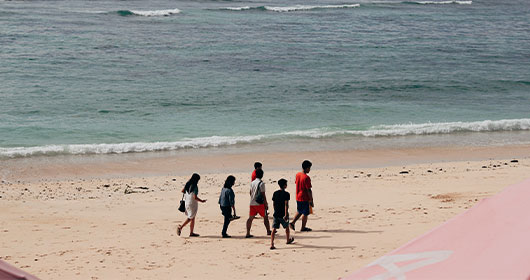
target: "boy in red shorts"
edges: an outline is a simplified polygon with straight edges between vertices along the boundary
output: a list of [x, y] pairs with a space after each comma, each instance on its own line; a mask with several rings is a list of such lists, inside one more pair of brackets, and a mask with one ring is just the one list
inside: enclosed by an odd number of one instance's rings
[[263, 174], [263, 170], [259, 169], [256, 169], [256, 179], [251, 183], [250, 196], [251, 197], [250, 204], [250, 208], [249, 217], [246, 224], [247, 228], [246, 238], [250, 238], [254, 236], [250, 234], [252, 222], [256, 215], [259, 214], [264, 220], [264, 224], [267, 231], [267, 235], [271, 235], [269, 220], [267, 211], [268, 209], [268, 205], [265, 193], [265, 185], [262, 180]]
[[296, 173], [295, 185], [296, 183], [296, 191], [297, 213], [294, 218], [290, 225], [291, 229], [295, 231], [295, 224], [298, 219], [302, 216], [302, 226], [300, 231], [311, 231], [311, 228], [306, 227], [308, 217], [310, 213], [310, 206], [314, 207], [313, 201], [311, 180], [309, 176], [307, 175], [310, 171], [312, 164], [310, 161], [306, 160], [302, 163], [303, 172]]

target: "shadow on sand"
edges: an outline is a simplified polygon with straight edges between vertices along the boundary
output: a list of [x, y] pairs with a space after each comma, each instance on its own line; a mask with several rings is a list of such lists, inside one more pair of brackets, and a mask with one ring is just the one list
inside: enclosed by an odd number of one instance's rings
[[316, 232], [333, 233], [355, 233], [359, 234], [374, 233], [381, 233], [384, 231], [369, 231], [353, 230], [335, 229], [328, 229], [326, 230], [312, 230], [312, 232]]
[[[255, 236], [251, 238], [245, 238], [245, 236], [238, 236], [232, 235], [232, 237], [231, 238], [227, 238], [228, 240], [233, 239], [245, 239], [252, 240], [256, 239], [261, 240], [269, 240], [272, 238], [269, 236]], [[311, 236], [305, 235], [307, 236], [301, 236], [299, 235], [295, 238], [300, 239], [316, 239], [331, 238], [333, 237], [328, 235], [324, 236]], [[224, 239], [219, 235], [220, 236], [207, 235], [209, 236], [205, 236], [195, 237], [200, 239], [202, 238], [211, 239]], [[285, 238], [285, 234], [276, 234], [276, 239], [280, 238], [281, 239]], [[184, 237], [187, 238], [189, 237]]]
[[285, 245], [286, 247], [277, 248], [276, 250], [280, 250], [305, 249], [351, 249], [355, 249], [358, 247], [354, 246], [325, 246], [313, 245], [297, 243], [296, 240], [297, 240], [295, 237], [295, 243], [289, 245]]
[[[366, 231], [356, 230], [334, 229], [327, 229], [325, 230], [312, 230], [311, 233], [347, 233], [362, 234], [377, 233], [381, 233], [384, 231]], [[332, 236], [328, 235], [321, 236], [317, 236], [305, 233], [296, 232], [296, 239], [315, 239], [332, 238]], [[265, 240], [269, 240], [271, 236], [261, 235], [256, 235], [251, 238], [245, 238], [245, 236], [238, 236], [232, 235], [232, 237], [227, 239], [247, 239], [251, 240], [254, 239]], [[224, 239], [219, 235], [209, 235], [205, 236], [201, 236], [196, 238], [217, 239]], [[280, 231], [276, 234], [276, 238], [280, 238], [286, 234], [282, 231]], [[343, 247], [336, 247], [344, 249], [349, 247], [341, 248]], [[317, 246], [316, 246], [313, 248], [321, 248]], [[329, 247], [330, 249], [335, 247]], [[328, 248], [328, 247], [323, 247], [322, 248]]]

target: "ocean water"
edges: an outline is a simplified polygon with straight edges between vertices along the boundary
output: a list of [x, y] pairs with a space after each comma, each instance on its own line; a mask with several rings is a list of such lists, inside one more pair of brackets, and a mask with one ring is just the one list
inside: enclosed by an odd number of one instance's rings
[[427, 1], [318, 1], [140, 0], [121, 1], [111, 0], [54, 0], [0, 1], [0, 158], [25, 157], [62, 154], [98, 154], [193, 149], [274, 143], [278, 144], [329, 140], [353, 148], [369, 148], [385, 141], [405, 146], [424, 142], [429, 145], [466, 143], [472, 145], [530, 143], [530, 0]]

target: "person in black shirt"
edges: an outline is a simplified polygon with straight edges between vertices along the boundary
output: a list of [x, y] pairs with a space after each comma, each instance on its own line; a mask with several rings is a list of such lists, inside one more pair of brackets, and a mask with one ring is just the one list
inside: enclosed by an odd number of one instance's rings
[[289, 206], [290, 194], [284, 190], [287, 188], [287, 180], [282, 178], [277, 182], [281, 189], [274, 192], [272, 199], [274, 208], [273, 221], [273, 230], [271, 236], [271, 250], [275, 249], [274, 242], [275, 234], [279, 228], [281, 224], [286, 231], [287, 244], [290, 244], [294, 242], [294, 238], [290, 237], [290, 233], [288, 224], [289, 216], [288, 210]]

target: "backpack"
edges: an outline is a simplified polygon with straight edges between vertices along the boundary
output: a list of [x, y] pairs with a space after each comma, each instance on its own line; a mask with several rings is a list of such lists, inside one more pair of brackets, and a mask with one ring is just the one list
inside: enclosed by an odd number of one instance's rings
[[261, 191], [260, 192], [260, 187], [262, 183], [261, 181], [260, 181], [256, 190], [255, 199], [256, 203], [260, 204], [260, 205], [264, 203], [264, 197]]

